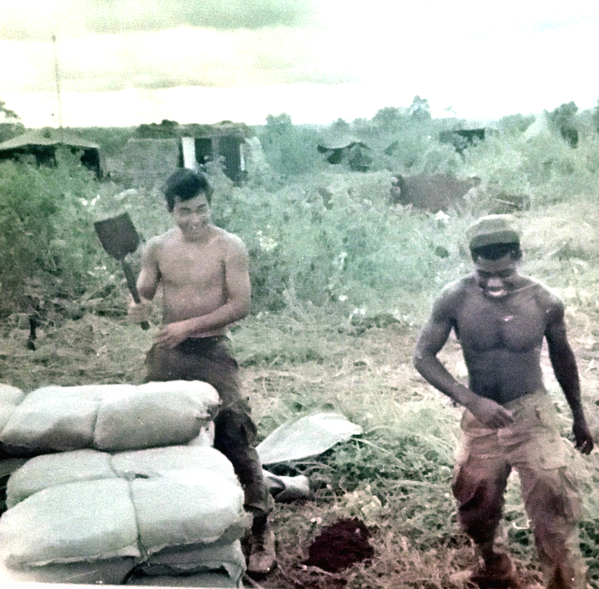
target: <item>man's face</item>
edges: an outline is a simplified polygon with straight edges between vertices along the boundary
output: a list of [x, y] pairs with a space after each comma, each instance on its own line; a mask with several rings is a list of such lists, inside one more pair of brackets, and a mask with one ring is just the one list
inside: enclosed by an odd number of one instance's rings
[[179, 197], [175, 197], [175, 202], [172, 213], [174, 220], [186, 239], [190, 241], [195, 241], [201, 238], [206, 228], [210, 223], [210, 208], [204, 193], [200, 194], [189, 200], [182, 201]]
[[489, 260], [479, 257], [475, 263], [475, 274], [478, 285], [482, 290], [484, 295], [493, 299], [498, 299], [506, 296], [515, 290], [515, 283], [518, 276], [517, 263], [509, 253], [505, 256], [496, 260]]

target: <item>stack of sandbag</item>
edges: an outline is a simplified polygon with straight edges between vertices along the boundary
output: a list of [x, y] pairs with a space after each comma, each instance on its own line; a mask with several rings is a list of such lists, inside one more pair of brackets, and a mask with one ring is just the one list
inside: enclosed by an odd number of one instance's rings
[[175, 585], [182, 579], [199, 587], [239, 587], [246, 566], [240, 543], [250, 524], [244, 508], [244, 493], [227, 458], [209, 445], [198, 443], [208, 422], [216, 415], [219, 400], [215, 390], [205, 383], [171, 382], [136, 386], [102, 385], [91, 387], [49, 387], [21, 396], [11, 388], [0, 404], [1, 445], [13, 455], [33, 456], [9, 477], [6, 493], [6, 511], [0, 518], [0, 580], [117, 584], [121, 583]]
[[0, 401], [0, 425], [4, 424], [0, 432], [0, 448], [7, 454], [20, 456], [88, 448], [106, 451], [117, 451], [188, 443], [200, 433], [201, 429], [216, 416], [220, 402], [217, 391], [209, 384], [196, 381], [173, 381], [164, 383], [154, 382], [138, 385], [97, 385], [64, 387], [54, 386], [41, 388], [21, 397], [15, 387], [4, 387], [0, 392], [7, 397]]

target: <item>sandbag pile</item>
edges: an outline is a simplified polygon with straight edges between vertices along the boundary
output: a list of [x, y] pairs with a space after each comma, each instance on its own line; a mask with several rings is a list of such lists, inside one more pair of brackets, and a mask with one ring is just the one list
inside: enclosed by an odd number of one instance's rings
[[9, 477], [6, 492], [7, 511], [0, 517], [0, 580], [116, 584], [177, 584], [177, 577], [184, 575], [187, 585], [193, 579], [195, 586], [239, 587], [246, 566], [240, 543], [250, 524], [244, 508], [244, 495], [229, 459], [210, 446], [200, 443], [202, 429], [216, 414], [219, 400], [215, 390], [205, 383], [173, 382], [135, 386], [101, 385], [90, 387], [47, 387], [22, 396], [12, 387], [0, 387], [0, 442], [9, 454], [33, 456]]
[[173, 381], [164, 383], [154, 382], [138, 385], [98, 385], [65, 387], [55, 386], [40, 388], [26, 395], [14, 387], [4, 385], [0, 392], [5, 398], [0, 403], [0, 425], [4, 424], [0, 432], [0, 449], [9, 454], [19, 456], [87, 448], [109, 451], [118, 451], [187, 443], [199, 435], [202, 428], [216, 416], [220, 402], [217, 391], [209, 384], [196, 381]]

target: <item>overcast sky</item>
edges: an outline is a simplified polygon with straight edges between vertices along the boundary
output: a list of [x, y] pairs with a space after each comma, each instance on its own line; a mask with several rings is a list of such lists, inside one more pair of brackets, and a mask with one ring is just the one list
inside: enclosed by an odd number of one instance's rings
[[[482, 121], [516, 113], [537, 113], [573, 100], [581, 109], [594, 107], [599, 99], [596, 71], [599, 52], [599, 4], [596, 0], [507, 0], [492, 3], [479, 0], [361, 0], [47, 0], [0, 0], [0, 98], [28, 127], [63, 126], [129, 126], [169, 119], [181, 122], [211, 123], [226, 119], [254, 124], [264, 124], [267, 115], [290, 114], [294, 123], [329, 123], [337, 119], [371, 118], [381, 107], [408, 107], [416, 94], [428, 100], [434, 116], [453, 116]], [[61, 101], [59, 107], [55, 61], [58, 65]]]

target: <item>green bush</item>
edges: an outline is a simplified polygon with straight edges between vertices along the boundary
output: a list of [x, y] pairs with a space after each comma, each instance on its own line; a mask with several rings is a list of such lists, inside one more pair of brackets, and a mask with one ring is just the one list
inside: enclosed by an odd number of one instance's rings
[[573, 148], [561, 136], [558, 130], [551, 128], [534, 136], [503, 134], [492, 136], [473, 149], [466, 150], [463, 164], [459, 167], [459, 174], [467, 176], [474, 175], [483, 179], [483, 187], [490, 195], [503, 197], [526, 196], [526, 202], [533, 206], [544, 206], [577, 196], [591, 196], [595, 194], [599, 176], [599, 143], [597, 134], [586, 132], [580, 136], [577, 148]]
[[[234, 190], [228, 199], [215, 208], [215, 221], [239, 236], [245, 241], [251, 255], [254, 304], [256, 310], [276, 310], [289, 305], [290, 301], [308, 301], [318, 306], [333, 301], [347, 305], [349, 310], [366, 307], [380, 310], [394, 308], [402, 297], [409, 299], [431, 285], [445, 280], [461, 267], [458, 243], [431, 215], [410, 213], [402, 208], [390, 208], [387, 202], [391, 175], [383, 173], [369, 174], [335, 174], [317, 179], [307, 178], [274, 191], [245, 187]], [[440, 245], [452, 254], [443, 259], [434, 253]]]
[[293, 176], [317, 170], [321, 160], [317, 150], [317, 146], [320, 135], [315, 128], [307, 126], [294, 126], [290, 116], [286, 114], [276, 116], [269, 115], [266, 122], [266, 126], [256, 130], [263, 149], [266, 161], [275, 172], [284, 176]]
[[1, 314], [38, 307], [61, 298], [76, 299], [89, 289], [94, 267], [99, 266], [99, 254], [89, 206], [96, 194], [96, 183], [89, 172], [72, 164], [66, 155], [59, 154], [60, 164], [55, 168], [37, 168], [5, 161], [0, 168], [0, 247], [3, 253], [0, 263], [0, 281], [3, 293], [0, 310]]

